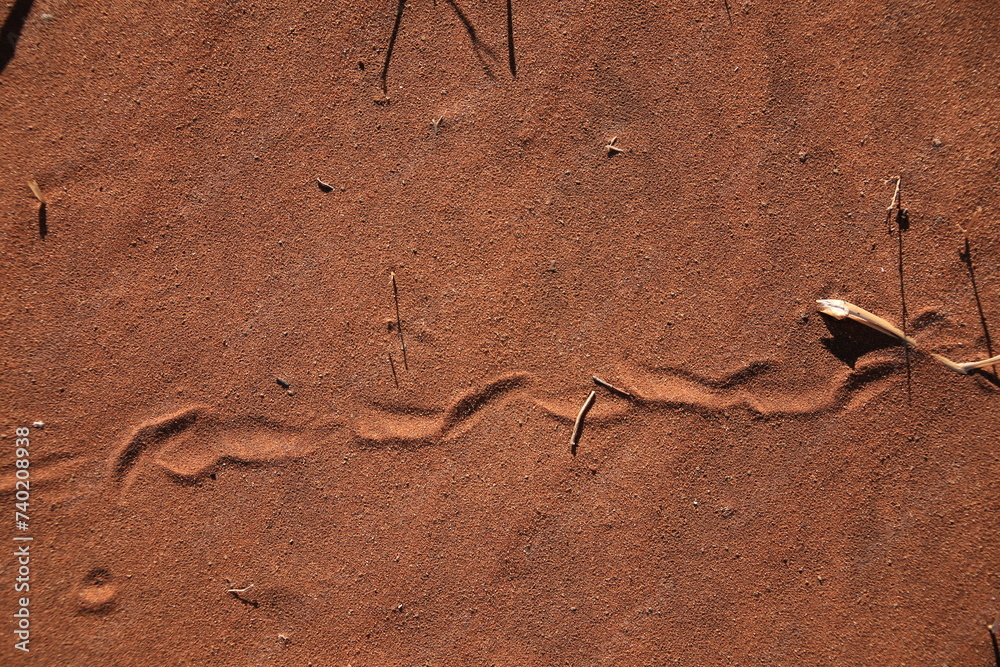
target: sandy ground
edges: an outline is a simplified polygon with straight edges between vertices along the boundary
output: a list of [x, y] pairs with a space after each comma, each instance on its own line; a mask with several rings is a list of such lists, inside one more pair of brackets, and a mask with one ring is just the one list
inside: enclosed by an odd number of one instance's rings
[[[1000, 346], [1000, 5], [993, 1], [801, 2], [688, 2], [513, 2], [517, 78], [509, 71], [504, 3], [411, 0], [403, 15], [383, 94], [379, 83], [397, 3], [37, 1], [29, 5], [16, 49], [0, 73], [0, 316], [2, 320], [2, 488], [9, 529], [3, 564], [4, 664], [586, 665], [679, 664], [993, 665], [988, 625], [1000, 612], [1000, 389], [992, 370], [963, 377], [870, 331], [817, 314], [816, 298], [844, 298], [903, 325], [922, 348], [969, 362]], [[15, 536], [30, 536], [30, 654], [15, 649], [17, 618]], [[15, 428], [30, 428], [30, 528], [15, 529]], [[574, 456], [568, 443], [577, 412], [592, 388], [599, 393]], [[885, 218], [898, 175], [909, 228]], [[592, 386], [594, 373], [631, 392], [626, 398]], [[401, 349], [389, 272], [395, 272], [406, 360]], [[30, 181], [36, 178], [47, 201], [43, 231]]]

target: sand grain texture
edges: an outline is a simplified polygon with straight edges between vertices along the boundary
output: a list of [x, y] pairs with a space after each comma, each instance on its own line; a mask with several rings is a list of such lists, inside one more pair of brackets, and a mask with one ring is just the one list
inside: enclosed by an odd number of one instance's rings
[[[992, 664], [988, 624], [1000, 611], [1000, 388], [990, 369], [963, 378], [873, 332], [817, 314], [816, 298], [843, 298], [902, 325], [899, 270], [902, 265], [909, 334], [925, 349], [965, 362], [990, 356], [983, 321], [1000, 337], [1000, 4], [970, 0], [830, 3], [726, 3], [512, 2], [517, 79], [510, 75], [505, 4], [414, 0], [405, 6], [382, 96], [380, 74], [398, 3], [33, 3], [12, 56], [0, 72], [0, 283], [3, 493], [12, 512], [14, 428], [44, 421], [32, 434], [32, 652], [23, 660], [5, 633], [3, 664], [539, 664]], [[574, 457], [567, 442], [595, 373], [632, 395], [599, 391]], [[890, 234], [885, 221], [897, 174], [910, 228]], [[4, 610], [13, 610], [13, 557], [3, 557]], [[395, 272], [408, 369], [404, 367], [389, 272]], [[44, 212], [26, 184], [35, 179], [45, 197]]]

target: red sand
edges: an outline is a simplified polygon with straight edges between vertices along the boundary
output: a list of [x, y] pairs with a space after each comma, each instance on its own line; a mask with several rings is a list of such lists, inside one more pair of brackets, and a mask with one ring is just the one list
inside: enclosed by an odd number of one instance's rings
[[[493, 664], [993, 664], [987, 625], [1000, 611], [1000, 390], [990, 373], [962, 377], [857, 328], [823, 320], [814, 299], [843, 297], [901, 325], [898, 231], [890, 235], [885, 215], [898, 174], [910, 222], [901, 247], [908, 330], [922, 346], [964, 362], [988, 356], [986, 324], [1000, 342], [1000, 103], [1000, 4], [990, 1], [800, 3], [731, 1], [731, 25], [723, 3], [513, 3], [518, 79], [507, 70], [504, 3], [411, 1], [402, 18], [382, 105], [379, 77], [397, 3], [35, 3], [0, 83], [2, 258], [4, 499], [14, 516], [14, 429], [43, 421], [31, 434], [31, 654], [14, 648], [16, 558], [6, 550], [0, 661], [55, 665], [241, 664], [352, 665]], [[574, 458], [568, 439], [594, 373], [636, 394], [631, 401], [600, 390]], [[389, 271], [396, 271], [408, 370], [396, 331]], [[47, 196], [47, 235], [40, 236], [31, 178]], [[968, 228], [980, 316], [958, 225]], [[609, 158], [603, 147], [614, 137], [625, 153]]]

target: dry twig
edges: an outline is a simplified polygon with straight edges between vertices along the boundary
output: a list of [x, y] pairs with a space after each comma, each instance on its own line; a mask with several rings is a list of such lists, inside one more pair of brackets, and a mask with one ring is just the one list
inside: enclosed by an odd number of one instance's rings
[[33, 179], [27, 183], [33, 194], [43, 207], [47, 202], [36, 180]]
[[573, 431], [570, 442], [571, 446], [571, 452], [574, 456], [582, 434], [584, 421], [586, 415], [594, 404], [596, 396], [596, 391], [591, 391], [581, 408], [576, 418]]
[[[849, 302], [838, 299], [821, 299], [817, 301], [822, 307], [819, 311], [838, 319], [851, 319], [887, 335], [898, 339], [907, 345], [916, 349], [916, 342], [911, 338], [907, 336], [899, 329], [887, 321]], [[979, 361], [969, 362], [955, 362], [939, 354], [929, 353], [932, 358], [953, 371], [960, 374], [968, 374], [974, 370], [1000, 362], [1000, 355]]]
[[604, 388], [613, 393], [627, 399], [633, 399], [634, 397], [630, 392], [615, 386], [608, 382], [597, 376], [592, 376], [594, 384]]
[[619, 137], [615, 136], [603, 147], [607, 153], [608, 157], [612, 157], [617, 154], [625, 153], [627, 149], [619, 148], [616, 144], [618, 138]]

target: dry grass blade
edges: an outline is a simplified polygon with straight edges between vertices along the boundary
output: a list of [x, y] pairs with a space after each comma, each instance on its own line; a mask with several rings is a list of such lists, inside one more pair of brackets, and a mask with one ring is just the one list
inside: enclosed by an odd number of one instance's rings
[[[907, 336], [899, 329], [887, 321], [849, 302], [838, 299], [820, 299], [816, 301], [821, 305], [820, 311], [837, 319], [850, 319], [861, 323], [882, 333], [898, 339], [911, 347], [916, 348], [916, 342], [911, 338]], [[954, 372], [961, 374], [968, 374], [974, 370], [1000, 362], [1000, 355], [979, 361], [969, 362], [955, 362], [939, 354], [930, 353], [931, 357]]]
[[616, 145], [618, 138], [619, 137], [615, 136], [604, 146], [604, 150], [606, 151], [609, 158], [619, 154], [625, 153], [626, 149], [621, 148]]
[[1000, 363], [1000, 355], [995, 356], [987, 359], [971, 362], [954, 362], [940, 355], [935, 354], [931, 354], [936, 360], [958, 373], [963, 374], [968, 374], [977, 369]]
[[45, 198], [36, 180], [30, 180], [27, 184], [36, 198], [42, 205], [46, 204]]
[[[901, 202], [901, 176], [897, 176], [894, 193], [890, 204], [887, 208], [887, 225], [891, 235], [898, 225], [901, 210], [900, 206]], [[897, 225], [893, 224], [896, 221]]]
[[250, 584], [249, 586], [242, 588], [231, 588], [227, 589], [226, 593], [231, 593], [239, 595], [247, 592], [253, 588], [255, 584]]
[[911, 346], [915, 347], [915, 341], [904, 334], [901, 330], [885, 320], [849, 302], [838, 299], [821, 299], [816, 302], [823, 306], [819, 311], [838, 319], [849, 319], [859, 322], [885, 334], [898, 339]]
[[597, 376], [592, 376], [593, 382], [597, 385], [602, 387], [615, 394], [627, 399], [633, 399], [634, 397], [630, 392], [615, 386], [608, 382]]
[[577, 446], [582, 435], [584, 420], [587, 414], [595, 402], [596, 395], [596, 391], [591, 391], [581, 408], [576, 418], [573, 431], [570, 442], [571, 446], [571, 453], [575, 455]]

